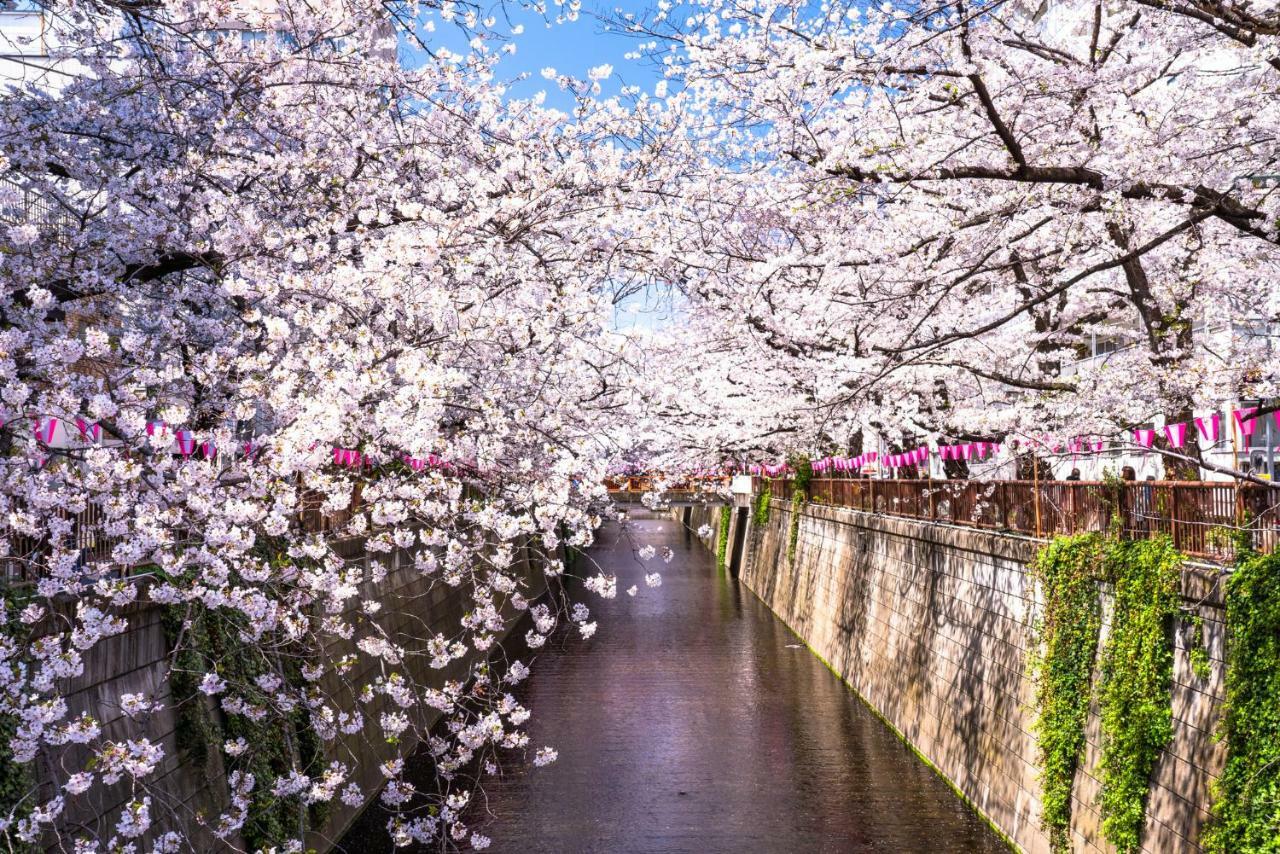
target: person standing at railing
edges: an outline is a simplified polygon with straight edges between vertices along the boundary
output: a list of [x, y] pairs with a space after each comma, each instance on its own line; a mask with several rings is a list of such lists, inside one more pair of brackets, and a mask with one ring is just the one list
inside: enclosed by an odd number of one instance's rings
[[1065, 479], [1065, 481], [1075, 481], [1077, 482], [1081, 480], [1081, 473], [1079, 468], [1073, 468], [1070, 473]]
[[1134, 506], [1133, 533], [1145, 536], [1149, 536], [1153, 528], [1152, 514], [1154, 510], [1153, 494], [1154, 490], [1152, 485], [1156, 477], [1152, 475], [1147, 477], [1143, 483], [1132, 488], [1134, 495]]

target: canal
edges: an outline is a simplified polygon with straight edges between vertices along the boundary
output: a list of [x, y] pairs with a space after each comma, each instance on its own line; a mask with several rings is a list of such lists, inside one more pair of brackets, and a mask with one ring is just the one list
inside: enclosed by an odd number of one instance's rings
[[[590, 555], [604, 572], [617, 575], [618, 598], [607, 602], [583, 592], [600, 628], [592, 640], [547, 644], [519, 696], [533, 714], [529, 726], [532, 746], [555, 746], [560, 758], [548, 767], [510, 769], [486, 784], [487, 804], [478, 800], [468, 822], [492, 838], [492, 852], [612, 852], [716, 854], [723, 852], [1008, 852], [1003, 842], [748, 590], [717, 573], [712, 556], [676, 520], [640, 511], [623, 526], [608, 524]], [[639, 562], [634, 551], [646, 545], [674, 550], [674, 560]], [[661, 587], [647, 588], [644, 574], [661, 571]], [[640, 588], [634, 599], [623, 592], [634, 584]]]

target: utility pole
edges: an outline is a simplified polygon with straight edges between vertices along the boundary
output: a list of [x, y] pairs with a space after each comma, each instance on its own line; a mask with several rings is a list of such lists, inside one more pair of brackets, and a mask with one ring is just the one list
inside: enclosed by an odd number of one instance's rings
[[1264, 418], [1264, 425], [1266, 429], [1265, 438], [1267, 449], [1267, 478], [1274, 482], [1275, 480], [1275, 452], [1273, 430], [1273, 418]]

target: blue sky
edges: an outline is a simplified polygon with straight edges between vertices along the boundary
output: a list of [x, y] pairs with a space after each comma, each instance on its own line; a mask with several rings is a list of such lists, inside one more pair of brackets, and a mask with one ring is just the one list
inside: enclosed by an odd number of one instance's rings
[[[626, 55], [636, 51], [640, 41], [610, 28], [604, 19], [615, 16], [615, 9], [641, 16], [649, 6], [644, 0], [624, 0], [620, 3], [589, 6], [586, 0], [576, 21], [549, 24], [544, 17], [511, 3], [493, 13], [499, 22], [492, 28], [517, 46], [515, 54], [503, 54], [497, 75], [501, 81], [513, 81], [523, 73], [528, 78], [511, 84], [511, 98], [528, 98], [545, 91], [547, 106], [568, 111], [574, 105], [573, 97], [542, 76], [542, 69], [549, 67], [564, 75], [586, 81], [589, 69], [605, 64], [613, 66], [613, 75], [602, 84], [603, 94], [615, 93], [624, 85], [638, 85], [650, 93], [663, 75], [649, 59], [627, 59]], [[616, 329], [656, 329], [670, 324], [681, 312], [667, 288], [644, 289], [621, 300], [615, 305], [613, 324]], [[468, 52], [467, 38], [459, 29], [437, 21], [435, 31], [422, 36], [432, 48], [442, 47], [459, 54]], [[419, 47], [402, 39], [402, 60], [410, 64], [422, 60]], [[518, 35], [511, 34], [515, 27], [524, 27]], [[562, 10], [552, 6], [551, 14]]]
[[[507, 82], [524, 72], [529, 78], [511, 86], [511, 96], [517, 98], [531, 97], [540, 91], [546, 92], [548, 106], [566, 109], [572, 105], [572, 98], [559, 90], [555, 83], [541, 77], [542, 68], [553, 67], [560, 73], [586, 80], [588, 70], [603, 64], [610, 64], [614, 70], [612, 78], [604, 84], [606, 95], [624, 85], [638, 85], [650, 92], [662, 75], [646, 60], [629, 60], [624, 56], [637, 48], [639, 41], [622, 33], [608, 30], [603, 19], [616, 9], [640, 15], [650, 4], [640, 0], [591, 5], [585, 0], [578, 20], [559, 24], [551, 23], [536, 13], [511, 3], [492, 12], [498, 22], [494, 30], [507, 35], [513, 27], [523, 26], [523, 33], [510, 37], [517, 49], [513, 55], [503, 55], [498, 77]], [[429, 36], [430, 42], [460, 53], [467, 50], [465, 37], [450, 25], [437, 22], [436, 31]], [[548, 13], [553, 16], [564, 9], [552, 6]]]

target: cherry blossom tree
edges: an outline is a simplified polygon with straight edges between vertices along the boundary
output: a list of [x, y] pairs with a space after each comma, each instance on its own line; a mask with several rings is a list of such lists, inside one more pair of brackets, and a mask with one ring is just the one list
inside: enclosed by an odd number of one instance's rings
[[[1020, 3], [828, 4], [821, 7], [765, 2], [660, 5], [652, 14], [620, 21], [641, 39], [638, 51], [663, 63], [668, 109], [684, 114], [682, 138], [666, 144], [683, 163], [683, 232], [666, 266], [723, 341], [736, 340], [737, 359], [767, 368], [735, 371], [722, 397], [747, 403], [720, 423], [766, 406], [775, 423], [754, 427], [757, 439], [791, 428], [797, 447], [816, 448], [868, 428], [887, 434], [991, 440], [1015, 433], [1117, 436], [1161, 416], [1175, 422], [1238, 399], [1271, 396], [1277, 385], [1277, 190], [1259, 177], [1275, 173], [1280, 20], [1248, 3], [1068, 2], [1033, 7]], [[1117, 351], [1104, 360], [1086, 360], [1093, 336]]]
[[[10, 845], [40, 841], [75, 851], [190, 848], [201, 825], [229, 848], [302, 851], [321, 805], [356, 807], [374, 795], [365, 764], [391, 750], [376, 776], [396, 844], [488, 845], [461, 817], [482, 775], [515, 751], [545, 765], [556, 752], [527, 745], [524, 710], [509, 692], [529, 668], [498, 654], [498, 640], [526, 610], [533, 615], [524, 643], [534, 651], [565, 621], [589, 638], [596, 624], [562, 589], [563, 548], [588, 546], [606, 508], [602, 481], [621, 431], [636, 412], [638, 344], [609, 325], [614, 302], [635, 281], [611, 260], [628, 231], [617, 178], [654, 155], [609, 140], [633, 118], [615, 102], [591, 103], [589, 83], [573, 118], [506, 97], [483, 21], [472, 8], [370, 2], [142, 3], [103, 1], [48, 8], [62, 44], [57, 86], [15, 88], [0, 96], [0, 156], [9, 190], [40, 199], [48, 214], [9, 225], [0, 266], [0, 398], [3, 404], [0, 543], [10, 575], [0, 714], [12, 722], [11, 759], [49, 769], [0, 819]], [[84, 673], [86, 658], [147, 606], [166, 609], [174, 645], [161, 691], [113, 698], [124, 714], [114, 725], [70, 709], [64, 686]], [[168, 757], [147, 723], [160, 704], [220, 720], [215, 766], [225, 770], [226, 810], [198, 817], [179, 793], [156, 784]], [[380, 595], [395, 553], [424, 584], [404, 608], [421, 615], [422, 631], [387, 630]], [[67, 826], [67, 804], [125, 788], [126, 804], [89, 825]], [[466, 57], [416, 41], [437, 22], [475, 34]], [[460, 621], [445, 630], [425, 630], [437, 587], [466, 603]], [[418, 791], [405, 778], [405, 757], [420, 742], [430, 749], [435, 785]], [[613, 597], [615, 580], [592, 575], [586, 588]], [[445, 716], [443, 735], [425, 730], [433, 709]], [[412, 64], [397, 56], [405, 47], [432, 48]], [[551, 591], [520, 574], [529, 559]]]
[[[528, 611], [524, 644], [535, 652], [556, 629], [592, 636], [591, 609], [565, 592], [565, 547], [585, 548], [608, 508], [602, 480], [619, 463], [650, 465], [677, 474], [771, 455], [849, 447], [866, 434], [995, 438], [1022, 431], [1103, 434], [1275, 392], [1279, 201], [1263, 179], [1275, 162], [1280, 21], [1248, 4], [1069, 0], [1040, 13], [1017, 4], [810, 5], [712, 0], [689, 10], [661, 1], [650, 15], [625, 22], [668, 71], [656, 90], [602, 95], [607, 66], [578, 81], [547, 71], [576, 101], [568, 115], [508, 94], [491, 25], [475, 7], [340, 0], [253, 3], [92, 1], [48, 8], [62, 47], [54, 85], [15, 87], [0, 95], [0, 164], [7, 193], [39, 201], [42, 215], [13, 217], [0, 236], [0, 553], [9, 572], [0, 703], [12, 763], [44, 769], [0, 821], [11, 845], [41, 841], [84, 852], [137, 845], [183, 851], [201, 826], [230, 848], [302, 851], [323, 804], [353, 808], [380, 791], [396, 844], [488, 845], [463, 816], [482, 776], [521, 751], [536, 765], [555, 760], [554, 746], [528, 745], [525, 710], [510, 693], [529, 666], [502, 653], [500, 638]], [[65, 686], [145, 608], [163, 608], [172, 640], [163, 690], [112, 698], [122, 717], [111, 725], [71, 709]], [[201, 817], [157, 781], [168, 756], [148, 725], [162, 704], [219, 721], [215, 752], [227, 808]], [[421, 629], [391, 629], [381, 593], [394, 566], [421, 582], [404, 613]], [[613, 314], [638, 293], [671, 301], [660, 329], [619, 331]], [[124, 807], [70, 829], [69, 803], [127, 790]], [[428, 628], [431, 594], [443, 589], [467, 604], [454, 626]], [[408, 782], [405, 759], [419, 743], [432, 755], [430, 787]], [[458, 26], [471, 39], [465, 56], [431, 40], [433, 27]], [[1080, 359], [1091, 335], [1119, 347], [1106, 364]], [[619, 582], [585, 565], [585, 589], [612, 598]]]

